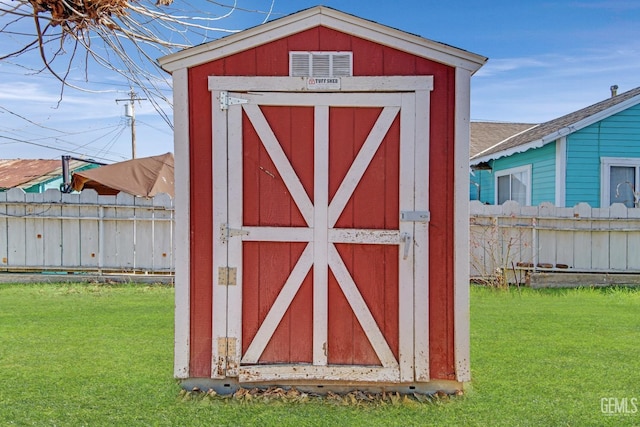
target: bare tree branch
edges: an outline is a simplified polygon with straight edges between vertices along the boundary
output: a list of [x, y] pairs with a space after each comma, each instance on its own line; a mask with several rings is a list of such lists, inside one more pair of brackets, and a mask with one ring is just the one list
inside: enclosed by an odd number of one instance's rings
[[[13, 43], [0, 44], [0, 61], [11, 59], [20, 65], [21, 58], [25, 58], [26, 69], [34, 67], [26, 58], [36, 51], [44, 68], [33, 72], [47, 71], [61, 83], [60, 101], [63, 97], [65, 87], [87, 92], [98, 92], [90, 88], [92, 71], [97, 65], [125, 78], [130, 85], [140, 88], [163, 119], [170, 125], [170, 114], [171, 102], [169, 94], [170, 82], [168, 77], [159, 67], [155, 58], [241, 30], [226, 27], [220, 23], [238, 14], [250, 14], [256, 18], [256, 23], [265, 22], [272, 14], [275, 0], [264, 0], [265, 10], [238, 7], [238, 0], [233, 0], [228, 3], [210, 0], [200, 0], [194, 3], [186, 0], [0, 0], [0, 37], [10, 37]], [[20, 46], [9, 52], [1, 52], [2, 46], [16, 46]], [[86, 84], [75, 84], [79, 72]], [[59, 43], [57, 48], [51, 43]]]

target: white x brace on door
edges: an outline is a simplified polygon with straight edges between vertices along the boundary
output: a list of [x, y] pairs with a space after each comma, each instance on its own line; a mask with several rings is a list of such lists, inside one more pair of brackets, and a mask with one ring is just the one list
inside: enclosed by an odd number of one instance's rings
[[[209, 77], [209, 87], [212, 92], [213, 122], [213, 174], [214, 272], [220, 272], [214, 279], [213, 318], [212, 378], [239, 377], [240, 382], [283, 380], [330, 380], [402, 382], [429, 381], [428, 342], [428, 223], [429, 95], [433, 82], [430, 76], [418, 77], [342, 77], [340, 92], [313, 92], [306, 89], [304, 79], [288, 77]], [[392, 124], [400, 118], [399, 202], [399, 223], [397, 227], [380, 229], [337, 228], [336, 223]], [[248, 226], [243, 223], [243, 116], [250, 122], [304, 220], [306, 227]], [[395, 356], [337, 249], [335, 244], [378, 245], [398, 245], [398, 349]], [[249, 343], [242, 343], [243, 268], [252, 268], [243, 264], [243, 242], [302, 242], [305, 246], [255, 335]], [[260, 358], [287, 309], [311, 270], [313, 283], [313, 359], [308, 364], [262, 363]], [[327, 286], [330, 269], [380, 362], [379, 366], [331, 365], [327, 361], [328, 307]], [[329, 192], [330, 109], [341, 107], [379, 107], [381, 111], [349, 170], [331, 199]], [[311, 199], [262, 111], [260, 106], [296, 106], [313, 108], [313, 194]]]

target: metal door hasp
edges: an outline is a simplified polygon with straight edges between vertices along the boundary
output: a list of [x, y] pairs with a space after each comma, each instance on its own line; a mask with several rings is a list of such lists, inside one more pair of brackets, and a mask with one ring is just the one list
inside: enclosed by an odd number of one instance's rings
[[408, 222], [430, 222], [430, 211], [401, 211], [400, 220]]

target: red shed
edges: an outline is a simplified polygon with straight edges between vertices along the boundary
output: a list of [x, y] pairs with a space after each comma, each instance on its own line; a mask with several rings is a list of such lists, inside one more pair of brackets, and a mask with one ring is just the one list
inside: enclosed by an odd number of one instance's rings
[[230, 391], [238, 387], [279, 385], [338, 390], [361, 388], [409, 391], [457, 390], [469, 379], [468, 222], [468, 165], [470, 77], [487, 58], [324, 7], [315, 7], [161, 59], [162, 67], [172, 73], [174, 85], [176, 216], [176, 304], [175, 375], [186, 386]]

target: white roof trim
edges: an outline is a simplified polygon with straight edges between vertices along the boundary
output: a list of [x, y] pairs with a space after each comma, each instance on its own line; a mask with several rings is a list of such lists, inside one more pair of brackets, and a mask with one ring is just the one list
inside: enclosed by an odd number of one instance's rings
[[391, 47], [455, 67], [467, 69], [473, 73], [485, 63], [486, 57], [433, 41], [322, 6], [317, 6], [207, 43], [162, 57], [158, 61], [162, 68], [170, 72], [183, 68], [189, 68], [243, 51], [320, 25]]
[[[585, 118], [571, 125], [562, 128], [537, 140], [488, 155], [474, 158], [470, 163], [471, 166], [487, 161], [509, 156], [535, 148], [539, 148], [560, 138], [564, 137], [627, 109], [640, 103], [640, 95], [638, 95]], [[484, 150], [483, 152], [487, 151], [505, 142], [514, 137], [530, 130], [530, 128]], [[481, 152], [476, 155], [477, 157], [483, 153]]]

